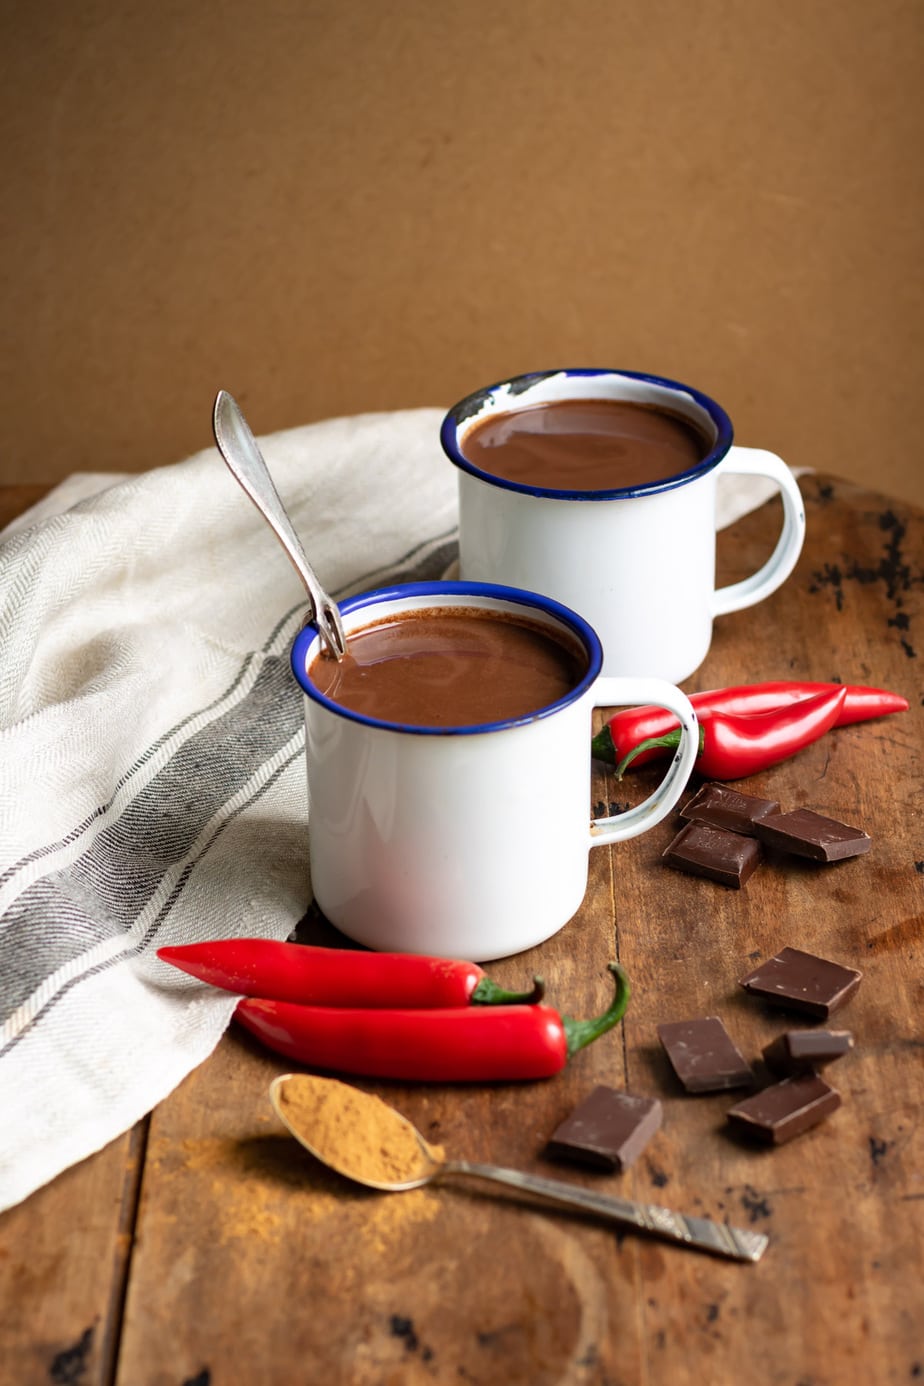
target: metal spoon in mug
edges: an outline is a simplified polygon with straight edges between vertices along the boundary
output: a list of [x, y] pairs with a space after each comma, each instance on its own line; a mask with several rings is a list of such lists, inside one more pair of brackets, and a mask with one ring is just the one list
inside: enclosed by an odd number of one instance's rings
[[323, 589], [306, 556], [285, 509], [257, 443], [237, 403], [227, 391], [219, 390], [213, 412], [213, 430], [217, 446], [228, 468], [272, 528], [307, 590], [311, 605], [310, 619], [316, 623], [323, 641], [338, 662], [345, 654], [345, 636], [339, 609]]
[[[341, 1175], [367, 1187], [389, 1192], [407, 1191], [456, 1174], [495, 1181], [512, 1188], [696, 1250], [739, 1261], [758, 1262], [769, 1243], [765, 1235], [699, 1217], [689, 1217], [655, 1205], [648, 1205], [602, 1194], [580, 1186], [498, 1166], [447, 1159], [441, 1149], [430, 1145], [408, 1119], [377, 1097], [337, 1081], [305, 1074], [287, 1074], [274, 1079], [268, 1093], [278, 1116], [298, 1142], [318, 1160]], [[362, 1124], [375, 1135], [364, 1143], [356, 1143], [357, 1129]]]

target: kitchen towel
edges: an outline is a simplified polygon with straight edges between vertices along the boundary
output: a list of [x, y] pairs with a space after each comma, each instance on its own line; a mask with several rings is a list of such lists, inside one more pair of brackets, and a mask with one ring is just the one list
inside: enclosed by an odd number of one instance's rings
[[[288, 648], [305, 615], [305, 593], [272, 534], [211, 447], [185, 461], [134, 476], [74, 476], [0, 536], [0, 1210], [11, 1205], [133, 1126], [213, 1050], [231, 1018], [235, 999], [193, 981], [155, 958], [158, 946], [221, 936], [287, 937], [310, 904], [302, 699], [288, 668]], [[422, 409], [331, 420], [271, 435], [260, 444], [321, 583], [337, 597], [393, 582], [447, 575], [457, 552], [456, 474], [438, 448], [441, 409]], [[767, 497], [766, 486], [738, 481], [722, 493], [721, 525]]]

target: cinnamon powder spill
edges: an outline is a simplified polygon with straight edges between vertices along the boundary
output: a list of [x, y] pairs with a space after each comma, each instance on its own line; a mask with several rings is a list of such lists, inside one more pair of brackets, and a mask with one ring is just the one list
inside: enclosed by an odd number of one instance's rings
[[[239, 1142], [229, 1137], [181, 1141], [184, 1166], [198, 1181], [195, 1198], [214, 1210], [213, 1223], [220, 1245], [246, 1242], [274, 1246], [307, 1224], [336, 1223], [338, 1237], [361, 1235], [365, 1244], [384, 1254], [404, 1232], [437, 1219], [442, 1205], [439, 1195], [426, 1187], [393, 1197], [366, 1195], [355, 1198], [345, 1184], [342, 1193], [319, 1188], [308, 1179], [301, 1187], [281, 1182], [271, 1168], [249, 1167], [246, 1178], [241, 1177]], [[160, 1225], [175, 1224], [179, 1232], [185, 1224], [179, 1214], [162, 1208], [158, 1213]]]

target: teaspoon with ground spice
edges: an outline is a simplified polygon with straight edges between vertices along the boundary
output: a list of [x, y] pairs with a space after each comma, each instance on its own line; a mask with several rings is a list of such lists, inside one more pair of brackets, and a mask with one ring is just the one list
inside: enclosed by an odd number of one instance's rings
[[441, 1147], [430, 1145], [405, 1117], [374, 1095], [336, 1080], [308, 1074], [290, 1074], [277, 1077], [270, 1086], [270, 1100], [287, 1129], [315, 1158], [350, 1180], [381, 1191], [402, 1193], [454, 1174], [492, 1180], [513, 1189], [698, 1250], [738, 1261], [757, 1262], [767, 1247], [766, 1236], [702, 1218], [686, 1216], [663, 1208], [596, 1193], [581, 1186], [492, 1165], [447, 1159]]

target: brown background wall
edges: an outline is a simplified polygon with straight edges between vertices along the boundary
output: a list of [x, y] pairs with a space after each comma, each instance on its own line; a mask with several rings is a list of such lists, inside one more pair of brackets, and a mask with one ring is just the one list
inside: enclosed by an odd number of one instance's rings
[[73, 470], [136, 470], [178, 459], [210, 443], [210, 406], [219, 385], [236, 393], [258, 433], [343, 413], [450, 403], [479, 385], [515, 372], [564, 364], [599, 364], [669, 373], [715, 394], [733, 416], [739, 441], [778, 450], [791, 464], [828, 469], [924, 504], [921, 443], [924, 3], [914, 0], [569, 0], [260, 0], [1, 0], [0, 136], [5, 160], [0, 260], [6, 280], [0, 400], [0, 481], [57, 479]]

